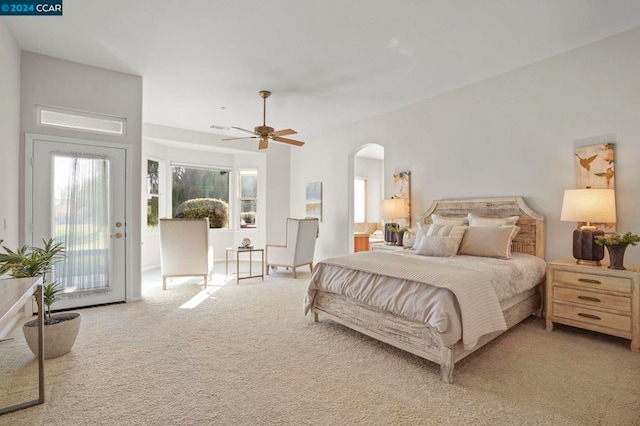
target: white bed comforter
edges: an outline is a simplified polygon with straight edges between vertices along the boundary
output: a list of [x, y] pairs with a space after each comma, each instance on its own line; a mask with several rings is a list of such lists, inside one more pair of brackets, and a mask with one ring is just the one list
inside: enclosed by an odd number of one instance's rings
[[445, 344], [451, 345], [462, 339], [466, 350], [474, 347], [481, 335], [506, 329], [500, 302], [530, 289], [540, 282], [546, 270], [546, 262], [536, 257], [517, 253], [509, 260], [464, 256], [441, 258], [418, 256], [405, 251], [401, 254], [366, 252], [326, 259], [315, 266], [304, 304], [305, 315], [310, 309], [317, 290], [338, 294], [357, 300], [361, 303], [381, 309], [412, 320], [428, 324], [440, 332]]

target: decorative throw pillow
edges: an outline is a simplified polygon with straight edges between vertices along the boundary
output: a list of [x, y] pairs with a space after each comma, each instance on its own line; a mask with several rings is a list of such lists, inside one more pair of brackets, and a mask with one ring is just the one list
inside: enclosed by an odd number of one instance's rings
[[499, 218], [486, 217], [478, 216], [471, 213], [468, 214], [469, 226], [490, 226], [494, 227], [506, 225], [515, 225], [519, 218], [519, 216], [514, 216]]
[[468, 224], [468, 218], [464, 216], [460, 217], [443, 216], [436, 214], [432, 214], [431, 217], [433, 224], [442, 225], [464, 225]]
[[440, 236], [463, 237], [465, 230], [469, 227], [458, 225], [454, 226], [448, 225], [443, 225], [431, 224], [426, 234], [426, 235], [433, 236], [435, 235]]
[[416, 251], [416, 254], [425, 256], [442, 257], [448, 257], [455, 256], [458, 250], [462, 237], [459, 236], [424, 235]]
[[517, 234], [520, 228], [512, 224], [507, 226], [471, 226], [467, 228], [459, 248], [459, 254], [506, 259], [511, 258], [511, 244], [513, 239]]
[[414, 242], [415, 244], [416, 234], [414, 233], [405, 232], [403, 236], [403, 246], [406, 248], [413, 248]]
[[424, 235], [426, 235], [428, 228], [429, 227], [424, 224], [420, 223], [418, 223], [417, 231], [416, 232], [414, 242], [412, 247], [415, 251], [418, 248], [420, 241]]

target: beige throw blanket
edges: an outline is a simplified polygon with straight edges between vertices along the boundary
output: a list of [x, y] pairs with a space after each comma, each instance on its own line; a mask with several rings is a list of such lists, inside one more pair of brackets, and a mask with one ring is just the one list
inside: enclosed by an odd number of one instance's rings
[[[503, 313], [494, 286], [481, 274], [469, 269], [431, 262], [422, 262], [411, 257], [377, 252], [362, 252], [349, 255], [325, 259], [322, 263], [416, 282], [450, 290], [455, 295], [460, 308], [462, 328], [462, 340], [466, 350], [474, 347], [480, 337], [486, 334], [507, 329]], [[394, 312], [393, 305], [389, 298], [390, 294], [372, 292], [366, 280], [346, 286], [331, 284], [331, 291], [360, 301], [380, 309], [384, 309], [398, 315], [408, 317], [413, 320], [424, 321], [424, 315], [420, 312], [421, 306], [412, 307], [416, 312], [407, 312], [406, 306], [402, 307], [403, 312]], [[305, 300], [305, 314], [310, 311], [316, 291], [327, 291], [323, 284], [316, 282], [316, 275], [314, 271]]]

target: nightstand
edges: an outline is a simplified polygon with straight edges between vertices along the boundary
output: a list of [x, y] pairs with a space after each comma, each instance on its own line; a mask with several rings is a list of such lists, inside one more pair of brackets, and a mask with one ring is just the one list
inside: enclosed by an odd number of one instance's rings
[[373, 244], [369, 247], [371, 247], [371, 251], [390, 252], [388, 253], [396, 252], [400, 252], [404, 250], [403, 246], [390, 245], [382, 244]]
[[557, 260], [549, 263], [546, 284], [546, 330], [552, 331], [554, 322], [630, 339], [632, 352], [640, 352], [640, 266], [626, 265], [627, 270], [613, 270], [603, 266], [589, 266], [576, 264], [574, 260]]

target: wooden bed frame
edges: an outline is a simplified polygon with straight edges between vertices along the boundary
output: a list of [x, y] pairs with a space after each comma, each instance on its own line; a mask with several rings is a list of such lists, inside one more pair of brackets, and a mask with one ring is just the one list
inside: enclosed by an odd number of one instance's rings
[[[318, 322], [319, 314], [345, 326], [393, 346], [437, 363], [441, 365], [441, 380], [447, 383], [452, 383], [454, 364], [503, 333], [498, 332], [483, 336], [472, 350], [464, 350], [462, 341], [448, 347], [443, 343], [438, 331], [423, 323], [408, 320], [393, 314], [365, 305], [343, 296], [319, 291], [316, 295], [311, 310], [314, 322]], [[512, 244], [512, 251], [530, 254], [544, 259], [544, 216], [530, 209], [521, 197], [489, 198], [434, 201], [429, 210], [421, 217], [420, 222], [426, 224], [432, 223], [431, 217], [433, 213], [444, 216], [465, 216], [470, 213], [488, 217], [520, 216], [517, 225], [521, 229]], [[533, 314], [541, 315], [541, 304], [544, 278], [535, 293], [504, 311], [505, 319], [508, 329], [512, 327]]]

